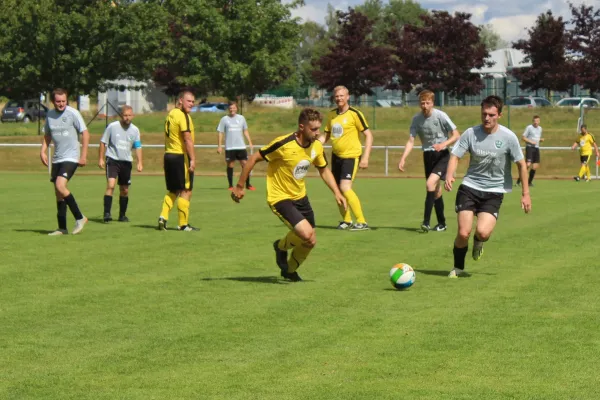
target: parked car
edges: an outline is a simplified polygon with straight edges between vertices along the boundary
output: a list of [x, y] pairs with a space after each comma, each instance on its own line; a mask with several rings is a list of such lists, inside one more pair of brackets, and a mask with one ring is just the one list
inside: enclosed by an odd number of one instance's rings
[[516, 96], [510, 98], [507, 102], [510, 106], [515, 108], [524, 107], [532, 108], [535, 107], [543, 107], [552, 106], [552, 103], [546, 99], [542, 97], [532, 96]]
[[26, 123], [35, 121], [39, 118], [44, 120], [48, 111], [48, 108], [42, 104], [36, 99], [31, 99], [27, 100], [10, 100], [5, 106], [0, 117], [1, 122], [21, 122]]
[[600, 107], [600, 103], [597, 99], [588, 97], [574, 97], [572, 98], [564, 98], [557, 102], [555, 106], [562, 107], [566, 107], [579, 108], [582, 106], [586, 108], [588, 107], [591, 108]]
[[227, 112], [228, 108], [228, 104], [226, 103], [205, 103], [192, 107], [191, 111], [194, 112]]
[[600, 107], [600, 102], [592, 97], [568, 97], [559, 100], [556, 104], [557, 107], [567, 107], [580, 108], [580, 106], [593, 108], [594, 107]]

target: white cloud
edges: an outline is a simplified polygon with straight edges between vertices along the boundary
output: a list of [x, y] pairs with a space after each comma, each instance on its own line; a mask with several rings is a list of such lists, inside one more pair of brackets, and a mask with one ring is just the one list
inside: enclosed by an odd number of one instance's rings
[[517, 15], [490, 19], [487, 23], [491, 25], [496, 33], [505, 41], [510, 42], [518, 40], [527, 37], [527, 33], [526, 28], [530, 28], [534, 25], [537, 15], [530, 14], [528, 15]]
[[323, 25], [325, 21], [326, 9], [313, 5], [305, 5], [305, 6], [292, 10], [291, 13], [293, 17], [298, 17], [302, 19], [302, 22], [311, 21], [316, 22]]
[[476, 25], [481, 25], [485, 23], [485, 15], [489, 7], [486, 5], [479, 4], [475, 5], [467, 4], [459, 4], [452, 6], [450, 13], [463, 12], [471, 14], [471, 22]]

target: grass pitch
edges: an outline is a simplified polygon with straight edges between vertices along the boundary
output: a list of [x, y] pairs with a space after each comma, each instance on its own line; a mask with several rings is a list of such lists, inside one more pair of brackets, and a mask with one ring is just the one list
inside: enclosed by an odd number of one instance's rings
[[[358, 179], [355, 186], [372, 229], [368, 232], [342, 232], [335, 230], [339, 217], [331, 193], [319, 179], [308, 179], [308, 188], [318, 224], [318, 245], [299, 271], [305, 282], [289, 283], [279, 279], [271, 243], [287, 231], [265, 204], [264, 179], [254, 179], [258, 188], [237, 205], [229, 199], [225, 178], [197, 177], [191, 208], [191, 223], [200, 227], [201, 232], [159, 232], [154, 229], [164, 190], [163, 178], [134, 175], [128, 223], [100, 224], [104, 183], [103, 177], [76, 175], [70, 187], [90, 221], [80, 236], [49, 237], [45, 234], [56, 227], [54, 194], [45, 174], [1, 174], [3, 222], [0, 234], [0, 399], [530, 399], [598, 399], [597, 364], [600, 353], [598, 267], [593, 233], [597, 228], [597, 182], [538, 181], [532, 190], [533, 213], [525, 216], [520, 209], [518, 192], [506, 196], [497, 227], [481, 261], [466, 260], [470, 277], [451, 280], [445, 277], [452, 266], [452, 244], [456, 229], [453, 205], [455, 193], [445, 194], [449, 231], [418, 234], [425, 192], [423, 180]], [[387, 271], [399, 261], [413, 265], [417, 274], [415, 286], [404, 292], [392, 289]], [[176, 212], [171, 212], [171, 226], [176, 225]], [[113, 215], [118, 213], [118, 200], [115, 196]]]

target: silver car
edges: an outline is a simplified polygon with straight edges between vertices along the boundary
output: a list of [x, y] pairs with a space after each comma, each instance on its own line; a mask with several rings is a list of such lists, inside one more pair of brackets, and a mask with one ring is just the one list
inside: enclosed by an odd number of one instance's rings
[[517, 108], [522, 107], [526, 107], [530, 108], [537, 107], [545, 107], [552, 106], [552, 103], [545, 98], [541, 97], [533, 96], [515, 96], [508, 99], [507, 104], [511, 107]]

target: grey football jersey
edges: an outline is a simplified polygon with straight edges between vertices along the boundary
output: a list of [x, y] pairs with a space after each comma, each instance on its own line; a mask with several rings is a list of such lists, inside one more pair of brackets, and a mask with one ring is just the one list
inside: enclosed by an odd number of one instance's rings
[[539, 126], [536, 128], [532, 126], [534, 125], [531, 125], [527, 126], [523, 134], [524, 137], [528, 139], [536, 142], [536, 146], [526, 142], [526, 146], [539, 148], [539, 143], [542, 136], [542, 128], [543, 127]]
[[498, 130], [491, 134], [487, 134], [480, 125], [468, 129], [462, 134], [459, 140], [452, 150], [452, 154], [460, 158], [469, 151], [470, 160], [468, 169], [462, 183], [467, 186], [477, 190], [488, 192], [505, 193], [512, 191], [511, 163], [519, 161], [524, 158], [518, 139], [514, 132], [503, 126], [499, 125]]
[[423, 151], [434, 151], [432, 145], [442, 143], [448, 139], [451, 132], [455, 130], [456, 126], [445, 112], [439, 110], [434, 108], [431, 115], [429, 117], [425, 117], [422, 113], [418, 113], [413, 117], [410, 129], [410, 135], [413, 137], [419, 136], [422, 144]]
[[134, 124], [130, 124], [127, 130], [123, 129], [120, 121], [115, 121], [108, 125], [100, 141], [107, 146], [106, 157], [119, 161], [132, 161], [133, 159], [131, 150], [136, 142], [140, 143], [140, 133], [138, 128]]
[[62, 113], [54, 109], [48, 111], [44, 128], [44, 135], [51, 137], [55, 148], [52, 163], [71, 162], [78, 162], [80, 157], [80, 147], [78, 139], [78, 135], [87, 129], [80, 112], [68, 105]]
[[248, 129], [247, 123], [244, 116], [237, 114], [235, 116], [231, 117], [227, 115], [222, 118], [216, 130], [225, 134], [225, 149], [228, 150], [246, 149], [246, 145], [244, 139], [243, 132]]

